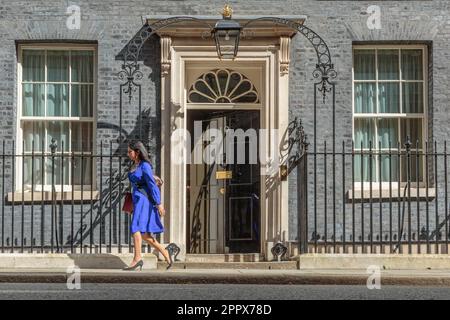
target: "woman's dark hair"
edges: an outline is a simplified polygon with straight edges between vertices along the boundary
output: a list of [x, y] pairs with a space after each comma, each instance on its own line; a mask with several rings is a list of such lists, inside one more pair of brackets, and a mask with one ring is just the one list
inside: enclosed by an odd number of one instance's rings
[[142, 161], [144, 161], [150, 164], [151, 166], [151, 161], [148, 153], [144, 145], [141, 141], [133, 141], [129, 143], [128, 147], [132, 150], [136, 152], [138, 152], [139, 158]]

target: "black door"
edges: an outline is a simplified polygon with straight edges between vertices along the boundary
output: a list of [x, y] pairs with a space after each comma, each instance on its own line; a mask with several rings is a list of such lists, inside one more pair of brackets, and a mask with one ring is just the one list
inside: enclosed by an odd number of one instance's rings
[[[205, 152], [212, 142], [207, 129], [219, 129], [223, 134], [222, 140], [223, 152], [215, 162], [190, 164], [188, 168], [188, 240], [190, 253], [260, 253], [260, 176], [258, 135], [259, 131], [259, 111], [223, 111], [217, 112], [189, 111], [188, 116], [188, 128], [191, 135], [192, 161], [194, 161], [194, 153], [198, 151], [199, 142], [204, 153], [203, 159], [207, 159], [209, 152]], [[194, 121], [201, 125], [203, 135], [195, 138], [194, 129]]]

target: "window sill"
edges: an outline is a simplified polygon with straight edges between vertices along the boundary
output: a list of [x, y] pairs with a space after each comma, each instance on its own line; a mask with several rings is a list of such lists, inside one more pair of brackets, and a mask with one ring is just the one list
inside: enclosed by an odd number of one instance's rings
[[[366, 189], [365, 188], [362, 194], [362, 190], [354, 190], [354, 195], [352, 190], [347, 191], [347, 199], [351, 201], [352, 200], [369, 200], [372, 198], [373, 201], [376, 201], [380, 199], [380, 190], [373, 187], [372, 192], [372, 197], [370, 197], [370, 190]], [[417, 201], [417, 196], [419, 199], [419, 201], [429, 201], [433, 200], [436, 196], [436, 188], [428, 188], [428, 198], [427, 195], [427, 188], [415, 188], [411, 187], [411, 201]], [[398, 201], [399, 193], [399, 188], [392, 188], [391, 195], [392, 193], [392, 197], [390, 197], [390, 189], [381, 189], [381, 197], [382, 201], [389, 202], [392, 198], [392, 202]], [[405, 193], [405, 188], [400, 188], [400, 198], [404, 198], [403, 197]], [[406, 197], [408, 197], [409, 189], [406, 189]]]
[[48, 191], [40, 192], [42, 191], [36, 191], [33, 193], [30, 191], [21, 192], [23, 191], [18, 191], [13, 193], [11, 192], [7, 194], [7, 199], [6, 199], [8, 203], [21, 204], [23, 203], [28, 204], [32, 203], [37, 204], [42, 202], [49, 203], [53, 201], [59, 202], [70, 203], [73, 201], [78, 203], [82, 201], [84, 202], [88, 202], [92, 200], [99, 200], [99, 191], [79, 191], [61, 192], [57, 192], [53, 193]]

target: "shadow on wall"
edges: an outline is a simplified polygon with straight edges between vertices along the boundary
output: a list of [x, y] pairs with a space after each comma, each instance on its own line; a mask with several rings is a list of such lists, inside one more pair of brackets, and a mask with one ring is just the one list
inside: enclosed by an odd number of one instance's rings
[[[96, 228], [103, 224], [105, 220], [110, 214], [114, 214], [124, 196], [124, 192], [120, 193], [119, 190], [125, 191], [128, 179], [127, 172], [131, 163], [126, 156], [126, 152], [129, 142], [137, 139], [143, 142], [149, 152], [152, 161], [155, 166], [155, 173], [159, 174], [161, 159], [159, 152], [161, 147], [160, 118], [161, 120], [160, 97], [160, 45], [158, 36], [154, 34], [144, 45], [139, 60], [150, 72], [148, 78], [144, 77], [135, 89], [144, 90], [148, 89], [148, 81], [154, 84], [154, 95], [147, 98], [155, 100], [151, 103], [155, 106], [155, 115], [152, 117], [152, 107], [141, 106], [141, 100], [137, 98], [139, 91], [133, 92], [136, 96], [131, 100], [131, 104], [137, 102], [137, 105], [130, 105], [127, 94], [125, 94], [126, 86], [120, 86], [118, 75], [116, 78], [118, 83], [118, 90], [117, 95], [122, 89], [122, 99], [119, 112], [123, 112], [123, 108], [128, 108], [138, 111], [131, 130], [124, 128], [123, 123], [116, 124], [107, 122], [97, 122], [97, 128], [110, 130], [112, 136], [117, 137], [113, 140], [115, 149], [112, 152], [113, 157], [123, 156], [123, 172], [114, 171], [112, 179], [108, 176], [103, 185], [107, 187], [100, 191], [101, 200], [108, 205], [99, 210], [99, 201], [95, 202], [92, 208], [83, 213], [83, 221], [88, 222], [91, 214], [95, 217], [91, 227], [90, 223], [83, 224], [74, 234], [74, 243], [78, 244], [89, 238]], [[123, 64], [123, 53], [126, 47], [115, 57], [115, 60]], [[102, 146], [107, 149], [110, 146]], [[122, 227], [116, 226], [113, 229]], [[68, 238], [67, 246], [70, 243]]]
[[82, 269], [122, 269], [128, 266], [122, 259], [117, 256], [110, 254], [93, 255], [69, 254], [68, 257], [74, 261], [74, 265]]

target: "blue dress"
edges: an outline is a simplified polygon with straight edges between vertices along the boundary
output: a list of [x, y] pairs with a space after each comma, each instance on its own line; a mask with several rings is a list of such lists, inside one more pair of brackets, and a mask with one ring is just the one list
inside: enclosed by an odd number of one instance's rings
[[[160, 191], [154, 179], [151, 165], [147, 162], [141, 161], [134, 172], [128, 172], [128, 177], [132, 186], [133, 214], [132, 212], [131, 233], [133, 234], [137, 232], [154, 234], [161, 233], [164, 231], [160, 218], [158, 210], [156, 206], [161, 204], [160, 195]], [[137, 189], [144, 189], [147, 195]]]

